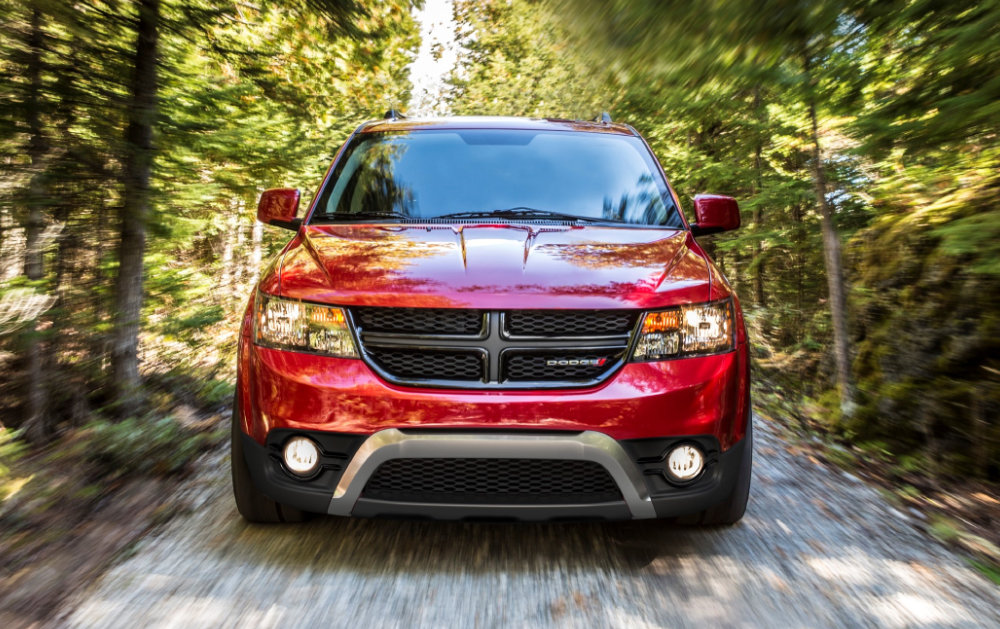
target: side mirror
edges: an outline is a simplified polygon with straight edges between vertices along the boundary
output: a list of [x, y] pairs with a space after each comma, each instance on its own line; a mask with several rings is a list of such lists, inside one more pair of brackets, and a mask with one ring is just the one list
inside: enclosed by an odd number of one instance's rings
[[720, 195], [697, 195], [694, 199], [695, 218], [697, 222], [691, 225], [693, 235], [697, 236], [717, 233], [737, 229], [740, 225], [740, 214], [737, 201], [732, 197]]
[[263, 223], [297, 231], [303, 220], [296, 217], [300, 199], [300, 193], [298, 189], [282, 188], [264, 190], [258, 204], [257, 219]]

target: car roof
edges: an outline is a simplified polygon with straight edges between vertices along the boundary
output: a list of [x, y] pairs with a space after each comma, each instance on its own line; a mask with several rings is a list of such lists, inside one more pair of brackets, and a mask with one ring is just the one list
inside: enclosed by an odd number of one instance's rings
[[495, 129], [551, 131], [573, 131], [625, 135], [638, 135], [632, 127], [626, 124], [562, 119], [545, 119], [514, 117], [465, 116], [460, 117], [426, 118], [390, 118], [366, 122], [358, 129], [358, 133], [401, 131], [463, 129]]

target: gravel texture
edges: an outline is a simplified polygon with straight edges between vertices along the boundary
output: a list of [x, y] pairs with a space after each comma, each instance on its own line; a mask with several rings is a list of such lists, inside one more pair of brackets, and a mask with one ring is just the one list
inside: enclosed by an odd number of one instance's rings
[[749, 511], [739, 526], [723, 529], [687, 529], [654, 522], [607, 524], [472, 524], [319, 518], [303, 525], [251, 526], [240, 520], [231, 498], [226, 454], [207, 457], [180, 499], [192, 508], [140, 543], [131, 554], [70, 605], [57, 622], [59, 626], [99, 627], [460, 627], [527, 626], [704, 627], [723, 626], [782, 627], [1000, 627], [1000, 589], [911, 524], [911, 516], [892, 509], [869, 485], [795, 454], [768, 423], [757, 418], [754, 480]]

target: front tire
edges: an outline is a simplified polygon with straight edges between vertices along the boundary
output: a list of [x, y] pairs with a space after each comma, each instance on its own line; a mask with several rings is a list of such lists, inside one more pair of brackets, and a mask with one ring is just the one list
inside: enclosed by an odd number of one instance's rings
[[237, 508], [241, 516], [248, 522], [265, 524], [299, 522], [306, 520], [308, 516], [306, 512], [275, 502], [259, 491], [253, 483], [243, 448], [243, 433], [239, 426], [240, 411], [237, 400], [234, 400], [231, 428], [231, 464], [233, 491]]

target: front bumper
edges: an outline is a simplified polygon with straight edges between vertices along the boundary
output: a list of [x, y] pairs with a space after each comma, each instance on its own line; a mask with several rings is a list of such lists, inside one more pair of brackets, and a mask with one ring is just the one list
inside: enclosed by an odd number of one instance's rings
[[[386, 429], [369, 436], [286, 430], [273, 431], [263, 446], [247, 435], [242, 436], [249, 469], [258, 489], [275, 501], [307, 511], [346, 516], [395, 516], [452, 520], [613, 520], [675, 517], [699, 512], [723, 501], [730, 495], [739, 475], [746, 438], [722, 452], [713, 436], [678, 437], [619, 441], [596, 431], [545, 434], [439, 431]], [[444, 459], [456, 457], [564, 460], [590, 461], [603, 466], [620, 490], [622, 500], [578, 503], [535, 501], [528, 504], [404, 501], [374, 499], [365, 495], [366, 484], [381, 464], [394, 459]], [[284, 470], [278, 454], [284, 441], [293, 434], [305, 434], [319, 443], [323, 452], [321, 472], [309, 480], [300, 480]], [[686, 486], [673, 486], [662, 473], [666, 452], [679, 442], [696, 442], [706, 454], [706, 468], [699, 478]]]
[[693, 435], [712, 435], [724, 451], [744, 437], [749, 398], [749, 366], [746, 345], [740, 343], [734, 351], [716, 355], [646, 363], [627, 363], [600, 386], [579, 389], [486, 391], [453, 389], [436, 389], [396, 386], [378, 377], [364, 362], [253, 346], [246, 340], [241, 352], [239, 387], [242, 429], [262, 445], [272, 430], [281, 429], [371, 435], [385, 429], [500, 430], [596, 431], [617, 440]]

